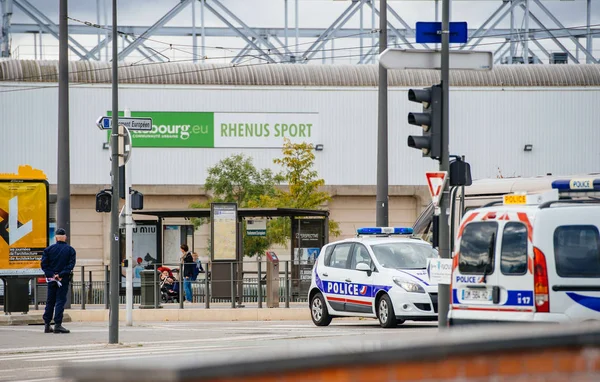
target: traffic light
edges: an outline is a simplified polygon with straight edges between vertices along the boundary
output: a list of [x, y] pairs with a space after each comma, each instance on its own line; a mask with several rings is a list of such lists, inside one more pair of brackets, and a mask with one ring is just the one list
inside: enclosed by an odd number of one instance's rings
[[143, 208], [143, 194], [135, 190], [133, 190], [130, 196], [131, 209], [134, 210], [142, 210]]
[[414, 125], [423, 127], [423, 134], [420, 136], [408, 136], [408, 146], [414, 148], [422, 150], [424, 157], [428, 157], [440, 160], [441, 156], [442, 124], [442, 89], [441, 85], [434, 85], [428, 88], [420, 89], [409, 89], [408, 96], [409, 101], [423, 104], [423, 112], [419, 113], [408, 113], [408, 123]]
[[99, 212], [111, 212], [112, 195], [111, 193], [106, 191], [107, 190], [103, 190], [96, 194], [96, 211]]

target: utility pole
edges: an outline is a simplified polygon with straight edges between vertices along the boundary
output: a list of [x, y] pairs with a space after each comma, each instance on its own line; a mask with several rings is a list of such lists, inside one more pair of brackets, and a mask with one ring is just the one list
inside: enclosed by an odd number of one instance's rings
[[[379, 64], [378, 114], [377, 156], [377, 175], [376, 198], [376, 226], [381, 227], [385, 227], [389, 226], [388, 203], [388, 123], [387, 73], [387, 69], [380, 63]], [[379, 52], [382, 53], [387, 47], [387, 0], [380, 0], [380, 27]]]
[[109, 323], [109, 343], [112, 344], [118, 343], [119, 335], [118, 331], [119, 317], [119, 286], [120, 276], [119, 265], [120, 261], [119, 244], [119, 184], [118, 180], [119, 174], [119, 145], [118, 98], [118, 61], [117, 16], [117, 0], [112, 0], [112, 7], [113, 14], [112, 27], [112, 103], [111, 156], [111, 175], [112, 191], [110, 253], [110, 300]]
[[[442, 112], [441, 155], [439, 169], [441, 171], [449, 171], [449, 16], [450, 0], [442, 0], [442, 30], [441, 75], [442, 95], [443, 103]], [[439, 218], [439, 253], [441, 258], [450, 259], [448, 214], [449, 202], [449, 182], [445, 182], [443, 193], [441, 198]], [[446, 327], [450, 300], [450, 292], [449, 285], [442, 284], [438, 284], [438, 327], [442, 328]]]
[[[127, 261], [126, 276], [126, 326], [132, 326], [133, 324], [132, 314], [133, 306], [133, 257], [132, 253], [133, 249], [133, 244], [132, 240], [133, 230], [132, 207], [131, 202], [131, 161], [129, 160], [124, 164], [125, 176], [125, 204], [124, 208], [125, 222], [125, 237], [126, 241], [125, 245], [126, 253], [125, 257]], [[124, 117], [131, 117], [131, 112], [127, 107], [124, 111]], [[129, 136], [129, 131], [125, 133]]]
[[59, 90], [58, 123], [57, 166], [57, 227], [65, 229], [67, 237], [70, 237], [70, 145], [69, 122], [69, 95], [68, 50], [68, 0], [60, 0], [59, 19]]

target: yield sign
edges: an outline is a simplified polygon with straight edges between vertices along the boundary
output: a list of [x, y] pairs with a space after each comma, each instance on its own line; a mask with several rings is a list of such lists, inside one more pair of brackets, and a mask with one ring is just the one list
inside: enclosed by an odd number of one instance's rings
[[445, 185], [447, 178], [447, 171], [440, 171], [438, 172], [426, 172], [426, 176], [429, 189], [431, 197], [432, 197], [432, 201], [435, 207], [438, 207], [440, 195]]

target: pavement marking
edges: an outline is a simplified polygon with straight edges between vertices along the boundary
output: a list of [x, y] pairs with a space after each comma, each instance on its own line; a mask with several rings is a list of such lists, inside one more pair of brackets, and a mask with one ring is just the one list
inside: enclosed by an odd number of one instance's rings
[[[268, 346], [263, 344], [254, 344], [234, 347], [225, 345], [215, 346], [177, 346], [165, 347], [116, 349], [98, 349], [90, 351], [76, 352], [57, 352], [53, 354], [31, 354], [0, 358], [0, 362], [16, 361], [45, 362], [57, 361], [62, 362], [70, 361], [75, 362], [88, 362], [100, 360], [116, 360], [145, 358], [165, 355], [165, 351], [169, 351], [169, 355], [180, 354], [178, 353], [189, 354], [202, 351], [209, 352], [216, 350], [231, 350], [253, 348], [260, 348]], [[37, 367], [30, 370], [39, 370]], [[23, 371], [24, 369], [12, 369]]]
[[[167, 340], [163, 341], [143, 341], [125, 342], [118, 344], [108, 344], [104, 343], [100, 344], [72, 345], [67, 346], [70, 349], [103, 348], [110, 349], [113, 351], [133, 346], [144, 345], [150, 345], [173, 344], [174, 340]], [[264, 335], [258, 334], [256, 335], [251, 335], [232, 337], [210, 338], [200, 338], [184, 340], [179, 339], [175, 342], [179, 344], [199, 342], [213, 342], [253, 340], [274, 339], [285, 339], [285, 336], [277, 335]], [[45, 346], [41, 347], [16, 348], [8, 349], [0, 349], [0, 354], [31, 353], [36, 353], [50, 351], [64, 351], [65, 346]], [[0, 357], [1, 362], [4, 358], [5, 357]]]

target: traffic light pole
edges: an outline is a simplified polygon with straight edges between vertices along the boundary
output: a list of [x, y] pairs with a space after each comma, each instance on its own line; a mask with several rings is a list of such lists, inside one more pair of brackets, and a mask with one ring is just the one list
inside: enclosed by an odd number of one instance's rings
[[[388, 109], [387, 86], [387, 69], [379, 62], [379, 82], [378, 105], [378, 124], [377, 147], [377, 175], [376, 198], [376, 226], [381, 227], [386, 227], [389, 225], [388, 204], [389, 200], [388, 193]], [[380, 28], [379, 51], [381, 54], [387, 47], [387, 0], [380, 0]]]
[[113, 0], [112, 5], [113, 9], [112, 32], [112, 111], [111, 149], [112, 151], [111, 159], [112, 203], [111, 211], [110, 264], [110, 299], [109, 322], [109, 343], [112, 344], [118, 343], [119, 334], [118, 332], [119, 318], [119, 289], [120, 274], [119, 265], [120, 261], [119, 244], [119, 143], [118, 135], [119, 133], [118, 112], [118, 50], [117, 17], [117, 0]]
[[[439, 169], [441, 171], [449, 171], [449, 16], [450, 0], [442, 0], [442, 22], [441, 73], [442, 95], [443, 103], [442, 112], [441, 155]], [[449, 195], [449, 182], [446, 182], [444, 187], [440, 205], [439, 220], [439, 238], [438, 236], [440, 258], [450, 259], [449, 236], [449, 224], [448, 209], [450, 204]], [[438, 327], [443, 328], [447, 326], [447, 320], [450, 301], [450, 290], [449, 285], [443, 284], [438, 284]]]

